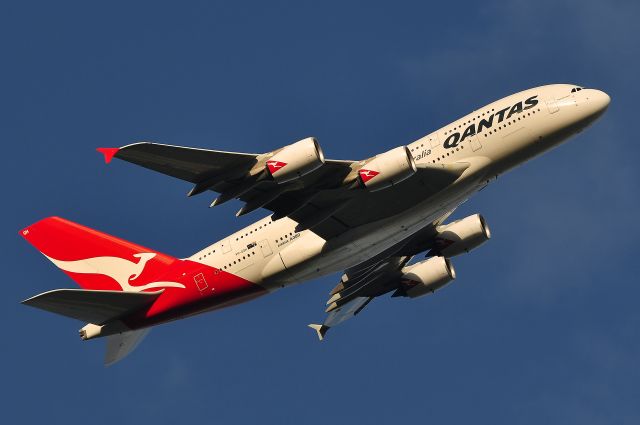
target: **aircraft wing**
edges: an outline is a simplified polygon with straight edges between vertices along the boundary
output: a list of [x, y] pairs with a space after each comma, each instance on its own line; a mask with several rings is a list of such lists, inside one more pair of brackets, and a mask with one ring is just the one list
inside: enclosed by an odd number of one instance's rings
[[108, 163], [113, 157], [174, 177], [193, 183], [197, 183], [207, 178], [212, 177], [231, 170], [237, 170], [239, 174], [255, 163], [257, 154], [239, 153], [177, 146], [145, 142], [139, 142], [119, 148], [99, 148], [98, 150], [105, 155], [105, 159]]
[[291, 182], [279, 183], [264, 177], [264, 163], [271, 153], [261, 154], [228, 152], [160, 144], [148, 142], [141, 142], [118, 148], [98, 148], [108, 162], [114, 157], [194, 184], [189, 196], [212, 190], [221, 194], [211, 205], [215, 206], [234, 198], [246, 202], [236, 215], [242, 215], [260, 208], [265, 208], [274, 212], [274, 219], [288, 216], [300, 223], [298, 230], [310, 229], [326, 240], [351, 228], [382, 219], [414, 205], [417, 201], [436, 193], [457, 179], [469, 165], [463, 164], [436, 164], [419, 167], [415, 175], [390, 188], [373, 192], [365, 190], [351, 190], [343, 184], [346, 178], [357, 173], [358, 162], [345, 160], [328, 160], [319, 168]]
[[400, 279], [403, 275], [402, 268], [417, 254], [431, 249], [435, 243], [436, 229], [453, 211], [452, 210], [420, 231], [385, 251], [360, 264], [346, 270], [337, 286], [330, 293], [330, 297], [326, 304], [327, 316], [322, 324], [312, 324], [308, 326], [316, 331], [319, 339], [323, 340], [326, 333], [329, 329], [357, 315], [375, 298], [400, 288]]
[[[286, 215], [300, 223], [313, 222], [314, 218], [326, 211], [330, 211], [337, 206], [339, 208], [331, 213], [328, 218], [310, 227], [313, 232], [326, 239], [339, 235], [352, 228], [380, 220], [411, 208], [418, 203], [442, 190], [456, 180], [467, 168], [469, 164], [435, 164], [431, 166], [418, 167], [417, 172], [411, 177], [389, 188], [373, 192], [366, 190], [349, 191], [342, 188], [327, 189], [318, 191], [308, 203], [291, 213]], [[288, 210], [298, 202], [297, 193], [291, 192], [280, 197], [264, 207], [273, 211]]]

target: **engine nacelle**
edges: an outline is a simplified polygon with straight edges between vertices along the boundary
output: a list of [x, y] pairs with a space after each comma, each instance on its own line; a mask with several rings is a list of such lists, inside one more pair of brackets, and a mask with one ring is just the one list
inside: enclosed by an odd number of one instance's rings
[[432, 293], [454, 280], [456, 276], [455, 271], [449, 259], [442, 257], [431, 257], [431, 258], [404, 268], [403, 270], [404, 274], [401, 278], [401, 286], [407, 297], [414, 298]]
[[414, 159], [409, 149], [405, 146], [401, 146], [379, 155], [364, 164], [358, 172], [358, 180], [362, 186], [371, 191], [375, 191], [383, 189], [399, 183], [404, 180], [412, 176], [417, 170]]
[[285, 183], [294, 180], [315, 170], [324, 164], [325, 160], [323, 152], [320, 146], [315, 138], [310, 137], [287, 146], [281, 149], [274, 155], [266, 161], [266, 168], [268, 172], [277, 183]]
[[448, 258], [471, 251], [490, 239], [491, 235], [489, 227], [483, 217], [479, 214], [473, 215], [437, 228], [438, 234], [435, 239], [436, 243], [435, 247], [431, 252]]

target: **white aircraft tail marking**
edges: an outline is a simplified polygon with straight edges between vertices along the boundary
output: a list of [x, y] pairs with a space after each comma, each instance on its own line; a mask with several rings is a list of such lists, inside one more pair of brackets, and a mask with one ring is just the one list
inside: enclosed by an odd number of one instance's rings
[[118, 283], [124, 292], [139, 292], [147, 289], [172, 287], [179, 288], [186, 288], [183, 284], [177, 282], [165, 281], [152, 282], [145, 285], [134, 286], [129, 283], [138, 278], [144, 270], [146, 263], [157, 255], [154, 253], [139, 253], [132, 256], [141, 259], [137, 262], [133, 262], [122, 258], [109, 256], [95, 257], [80, 260], [70, 261], [64, 261], [55, 259], [47, 256], [48, 259], [61, 269], [68, 272], [90, 274], [102, 274], [110, 277]]

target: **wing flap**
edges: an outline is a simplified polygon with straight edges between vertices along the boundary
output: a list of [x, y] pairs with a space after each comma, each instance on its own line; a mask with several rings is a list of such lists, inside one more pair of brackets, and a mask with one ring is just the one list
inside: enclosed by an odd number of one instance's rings
[[74, 289], [57, 289], [37, 295], [22, 302], [23, 304], [61, 315], [85, 322], [99, 325], [125, 316], [132, 313], [149, 307], [163, 291], [134, 293], [130, 292]]

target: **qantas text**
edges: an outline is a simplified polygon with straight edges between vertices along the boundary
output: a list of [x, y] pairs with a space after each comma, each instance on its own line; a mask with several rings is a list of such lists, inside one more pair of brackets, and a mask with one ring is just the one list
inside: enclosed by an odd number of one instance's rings
[[497, 117], [496, 124], [508, 119], [513, 115], [532, 108], [538, 104], [537, 94], [525, 100], [523, 106], [523, 102], [518, 102], [512, 106], [500, 110], [486, 118], [481, 119], [476, 128], [476, 124], [474, 123], [470, 124], [462, 133], [457, 132], [453, 133], [447, 137], [443, 144], [444, 148], [454, 148], [468, 137], [480, 133], [485, 129], [491, 128], [494, 123], [494, 118]]

